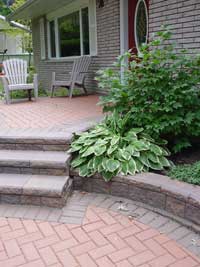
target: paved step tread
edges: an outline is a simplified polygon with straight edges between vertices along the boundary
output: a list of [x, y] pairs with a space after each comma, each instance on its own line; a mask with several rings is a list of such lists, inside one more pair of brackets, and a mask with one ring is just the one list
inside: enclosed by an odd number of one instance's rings
[[53, 168], [66, 167], [66, 165], [69, 161], [71, 156], [66, 152], [44, 151], [40, 151], [30, 150], [26, 151], [22, 150], [0, 150], [0, 166], [22, 167], [49, 167]]
[[56, 197], [62, 197], [63, 192], [65, 191], [68, 186], [70, 182], [70, 178], [67, 176], [61, 176], [41, 175], [19, 174], [8, 174], [2, 173], [4, 174], [0, 174], [0, 194], [5, 194], [12, 195], [10, 194], [19, 195], [39, 196]]

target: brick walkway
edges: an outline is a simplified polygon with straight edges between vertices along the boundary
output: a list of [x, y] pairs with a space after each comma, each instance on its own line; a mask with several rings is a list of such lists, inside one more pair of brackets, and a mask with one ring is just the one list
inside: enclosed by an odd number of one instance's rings
[[[80, 266], [91, 267], [95, 266], [110, 267], [129, 267], [133, 266], [148, 267], [200, 267], [200, 259], [180, 245], [181, 241], [184, 246], [190, 246], [194, 239], [195, 234], [185, 228], [181, 225], [144, 208], [137, 206], [136, 203], [104, 195], [79, 193], [75, 192], [72, 196], [68, 204], [62, 212], [63, 214], [58, 215], [58, 210], [54, 209], [37, 207], [31, 207], [11, 205], [0, 205], [0, 239], [0, 266], [10, 267], [8, 266], [38, 267], [47, 266], [58, 267], [62, 266], [73, 267]], [[173, 232], [178, 242], [172, 240]], [[63, 224], [58, 218], [63, 218]]]
[[100, 107], [96, 105], [98, 101], [98, 96], [94, 95], [89, 96], [73, 97], [71, 100], [67, 97], [43, 98], [39, 98], [36, 102], [34, 101], [30, 102], [28, 101], [13, 103], [10, 105], [5, 105], [1, 100], [0, 105], [0, 120], [1, 128], [10, 129], [30, 130], [39, 129], [57, 129], [64, 128], [70, 125], [75, 124], [84, 120], [88, 120], [103, 115]]

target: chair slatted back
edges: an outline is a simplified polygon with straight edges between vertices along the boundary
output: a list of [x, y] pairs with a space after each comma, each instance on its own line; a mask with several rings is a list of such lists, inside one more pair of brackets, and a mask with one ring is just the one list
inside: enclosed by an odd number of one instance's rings
[[85, 73], [83, 72], [88, 72], [89, 67], [91, 62], [91, 57], [87, 56], [82, 56], [82, 57], [75, 59], [72, 70], [71, 77], [71, 81], [73, 81], [77, 82], [81, 84], [83, 83], [83, 80], [85, 76]]
[[27, 74], [28, 76], [27, 69], [27, 61], [20, 59], [10, 59], [3, 61], [3, 67], [5, 74], [5, 75], [8, 80], [9, 84], [15, 85], [16, 84], [26, 84], [27, 82]]

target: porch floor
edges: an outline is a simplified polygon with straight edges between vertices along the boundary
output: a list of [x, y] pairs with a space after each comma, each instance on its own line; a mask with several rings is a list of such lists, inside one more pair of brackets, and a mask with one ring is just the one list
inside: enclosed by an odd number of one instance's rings
[[71, 100], [67, 97], [62, 97], [48, 98], [46, 97], [40, 98], [36, 101], [18, 101], [6, 106], [2, 100], [0, 103], [0, 136], [13, 136], [17, 135], [24, 136], [52, 136], [61, 137], [70, 132], [70, 133], [85, 127], [99, 120], [102, 116], [102, 108], [97, 105], [99, 97], [96, 95], [73, 97]]

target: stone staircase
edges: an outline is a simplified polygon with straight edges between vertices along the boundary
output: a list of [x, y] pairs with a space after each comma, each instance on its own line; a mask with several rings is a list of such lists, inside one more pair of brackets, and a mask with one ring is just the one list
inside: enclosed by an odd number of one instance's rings
[[72, 181], [69, 176], [69, 168], [70, 156], [67, 152], [69, 145], [66, 140], [57, 138], [49, 138], [9, 137], [0, 137], [0, 202], [16, 204], [22, 204], [43, 205], [53, 207], [60, 207], [64, 206], [72, 189]]

